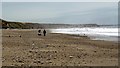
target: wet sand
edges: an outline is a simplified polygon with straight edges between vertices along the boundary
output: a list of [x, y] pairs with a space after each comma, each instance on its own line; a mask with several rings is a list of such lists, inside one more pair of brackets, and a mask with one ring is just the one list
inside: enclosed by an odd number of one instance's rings
[[63, 34], [59, 34], [51, 33], [48, 31], [47, 36], [39, 36], [37, 35], [38, 31], [36, 30], [3, 30], [2, 37], [2, 58], [2, 65], [5, 66], [118, 66], [118, 43], [116, 42], [95, 40], [91, 40], [89, 37], [85, 36], [80, 36]]

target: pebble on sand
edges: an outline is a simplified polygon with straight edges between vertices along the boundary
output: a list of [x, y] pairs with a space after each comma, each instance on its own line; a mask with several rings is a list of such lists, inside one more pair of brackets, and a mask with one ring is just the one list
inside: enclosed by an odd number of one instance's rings
[[69, 56], [69, 58], [73, 58], [73, 56]]

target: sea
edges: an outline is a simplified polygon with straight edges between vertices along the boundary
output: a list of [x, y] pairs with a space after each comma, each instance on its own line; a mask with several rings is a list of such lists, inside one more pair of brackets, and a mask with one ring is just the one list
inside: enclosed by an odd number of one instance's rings
[[72, 27], [68, 28], [63, 28], [51, 29], [51, 32], [54, 33], [70, 34], [79, 35], [86, 35], [92, 39], [93, 40], [100, 40], [113, 41], [118, 42], [120, 37], [119, 31], [120, 27], [119, 29], [118, 25], [110, 25], [112, 26], [108, 25], [103, 25], [105, 26], [102, 25], [98, 27], [74, 27], [70, 28]]

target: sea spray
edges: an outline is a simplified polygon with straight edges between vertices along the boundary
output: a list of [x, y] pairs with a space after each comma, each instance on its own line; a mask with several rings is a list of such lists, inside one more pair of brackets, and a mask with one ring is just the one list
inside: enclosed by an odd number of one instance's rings
[[[77, 34], [81, 35], [85, 35], [84, 34], [91, 37], [91, 38], [95, 39], [100, 40], [104, 40], [117, 41], [118, 39], [119, 34], [118, 33], [118, 29], [120, 28], [113, 28], [99, 27], [89, 27], [91, 28], [87, 27], [83, 27], [85, 28], [63, 28], [55, 29], [51, 29], [51, 32], [54, 33], [59, 33], [68, 34], [72, 34], [79, 35]], [[95, 38], [93, 38], [93, 37], [94, 37]]]

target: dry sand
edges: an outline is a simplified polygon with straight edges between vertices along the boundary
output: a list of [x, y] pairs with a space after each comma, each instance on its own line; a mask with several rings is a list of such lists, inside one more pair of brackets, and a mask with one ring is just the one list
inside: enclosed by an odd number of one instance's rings
[[[44, 37], [43, 35], [38, 37], [37, 32], [38, 34], [37, 30], [3, 30], [2, 40], [3, 47], [2, 54], [2, 65], [5, 66], [118, 66], [118, 43], [116, 42], [105, 41], [95, 40], [91, 40], [87, 37], [71, 35], [63, 34], [59, 34], [47, 33], [47, 36]], [[19, 36], [20, 34], [21, 36], [21, 37]]]

